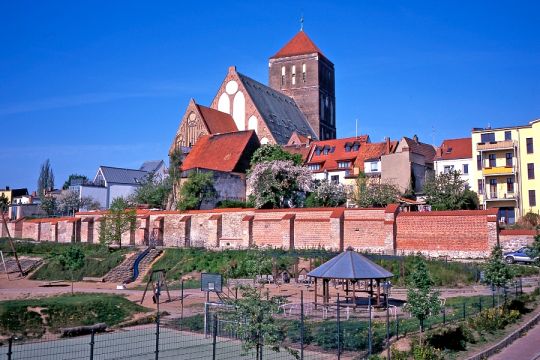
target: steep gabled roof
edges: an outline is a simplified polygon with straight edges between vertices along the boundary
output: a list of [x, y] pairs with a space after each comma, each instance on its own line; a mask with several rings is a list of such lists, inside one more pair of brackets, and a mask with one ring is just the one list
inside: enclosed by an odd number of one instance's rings
[[239, 78], [258, 111], [278, 144], [286, 144], [289, 140], [293, 132], [316, 139], [317, 137], [304, 115], [293, 99], [285, 95], [242, 74], [237, 72]]
[[319, 48], [315, 44], [308, 36], [304, 31], [299, 31], [293, 38], [274, 55], [270, 58], [277, 58], [308, 54], [317, 53], [324, 56]]
[[208, 107], [196, 103], [196, 105], [208, 130], [211, 134], [224, 133], [238, 131], [237, 127], [231, 115]]
[[417, 140], [406, 137], [402, 139], [404, 139], [411, 152], [418, 154], [423, 155], [426, 162], [431, 163], [433, 162], [436, 155], [436, 150], [434, 146], [421, 142]]
[[443, 141], [440, 148], [435, 160], [444, 160], [467, 159], [472, 158], [472, 138], [447, 139]]
[[148, 173], [157, 171], [162, 164], [164, 165], [164, 161], [162, 160], [152, 160], [150, 161], [145, 161], [141, 166], [139, 170], [148, 172], [150, 172]]
[[181, 167], [182, 171], [185, 171], [196, 168], [226, 172], [245, 172], [249, 164], [249, 159], [254, 151], [260, 146], [257, 136], [253, 130], [226, 133], [202, 136], [192, 148], [190, 152], [185, 159]]
[[138, 185], [141, 183], [148, 174], [146, 171], [130, 169], [104, 166], [100, 166], [101, 173], [102, 173], [104, 178], [107, 183]]

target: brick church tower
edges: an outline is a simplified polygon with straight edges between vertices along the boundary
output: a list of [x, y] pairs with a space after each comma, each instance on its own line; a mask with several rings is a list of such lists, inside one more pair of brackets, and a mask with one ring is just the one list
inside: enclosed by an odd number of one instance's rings
[[280, 50], [269, 59], [269, 83], [270, 87], [292, 97], [305, 115], [309, 123], [320, 140], [336, 139], [335, 104], [335, 83], [334, 64], [323, 55], [321, 51], [302, 29]]

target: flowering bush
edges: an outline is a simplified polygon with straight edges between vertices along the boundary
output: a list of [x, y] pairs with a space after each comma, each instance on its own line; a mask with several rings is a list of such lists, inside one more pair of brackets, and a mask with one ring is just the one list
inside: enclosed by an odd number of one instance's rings
[[252, 167], [247, 179], [247, 193], [253, 196], [256, 208], [275, 208], [296, 207], [302, 204], [306, 192], [311, 191], [313, 184], [310, 170], [304, 167], [295, 165], [292, 161], [287, 161], [278, 160], [274, 161], [262, 162]]
[[507, 310], [501, 307], [497, 308], [493, 308], [484, 310], [474, 317], [469, 319], [469, 326], [474, 329], [480, 332], [493, 332], [497, 330], [502, 329], [509, 324], [513, 323], [519, 319], [520, 315], [519, 310]]
[[347, 189], [344, 185], [337, 183], [325, 181], [315, 183], [313, 192], [309, 195], [306, 201], [306, 206], [311, 207], [334, 207], [342, 205], [346, 202], [348, 193]]

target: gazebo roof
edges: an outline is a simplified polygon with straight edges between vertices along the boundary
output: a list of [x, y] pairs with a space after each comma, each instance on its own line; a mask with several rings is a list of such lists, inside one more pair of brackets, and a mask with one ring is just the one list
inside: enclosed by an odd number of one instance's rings
[[393, 274], [382, 267], [376, 264], [364, 256], [359, 254], [352, 250], [347, 250], [308, 273], [308, 276], [317, 278], [332, 279], [384, 279], [393, 277]]

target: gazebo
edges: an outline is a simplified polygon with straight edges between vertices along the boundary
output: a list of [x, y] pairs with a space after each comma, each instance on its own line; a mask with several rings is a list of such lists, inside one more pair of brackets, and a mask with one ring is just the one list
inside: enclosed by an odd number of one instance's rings
[[[315, 306], [317, 306], [319, 297], [322, 297], [322, 304], [327, 306], [330, 302], [329, 283], [332, 279], [345, 280], [344, 287], [347, 301], [351, 300], [356, 307], [357, 291], [362, 291], [356, 283], [360, 280], [369, 280], [369, 288], [368, 292], [371, 297], [373, 294], [373, 282], [375, 279], [377, 290], [376, 304], [380, 306], [380, 290], [381, 280], [386, 280], [394, 276], [393, 274], [364, 256], [357, 253], [350, 248], [344, 252], [335, 257], [308, 273], [308, 276], [315, 279]], [[318, 280], [322, 278], [322, 295], [318, 291]]]

